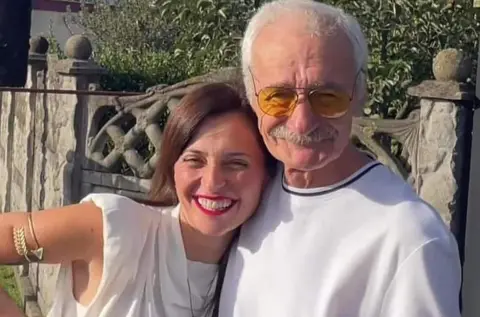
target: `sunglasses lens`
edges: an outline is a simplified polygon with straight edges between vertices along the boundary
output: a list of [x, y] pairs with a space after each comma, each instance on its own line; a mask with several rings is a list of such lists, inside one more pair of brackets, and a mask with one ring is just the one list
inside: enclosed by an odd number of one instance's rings
[[348, 110], [350, 103], [350, 97], [346, 94], [334, 91], [317, 91], [313, 90], [309, 95], [309, 99], [312, 108], [315, 113], [320, 116], [328, 118], [337, 118], [345, 114]]
[[283, 88], [272, 88], [266, 87], [259, 92], [258, 99], [259, 106], [265, 114], [277, 117], [290, 115], [295, 105], [297, 99], [297, 95], [295, 91], [291, 89]]

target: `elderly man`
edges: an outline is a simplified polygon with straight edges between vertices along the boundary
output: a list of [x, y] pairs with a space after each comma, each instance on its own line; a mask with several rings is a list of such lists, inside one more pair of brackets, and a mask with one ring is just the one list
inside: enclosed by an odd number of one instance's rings
[[258, 125], [268, 149], [283, 164], [283, 168], [265, 195], [263, 204], [257, 214], [242, 230], [237, 247], [231, 253], [221, 297], [220, 317], [374, 317], [458, 317], [461, 274], [456, 242], [435, 211], [412, 191], [411, 187], [384, 166], [357, 150], [350, 142], [352, 116], [359, 113], [366, 100], [366, 66], [368, 54], [366, 42], [357, 21], [339, 9], [317, 2], [305, 0], [287, 0], [268, 3], [259, 10], [249, 23], [242, 45], [243, 67], [246, 89], [258, 118]]

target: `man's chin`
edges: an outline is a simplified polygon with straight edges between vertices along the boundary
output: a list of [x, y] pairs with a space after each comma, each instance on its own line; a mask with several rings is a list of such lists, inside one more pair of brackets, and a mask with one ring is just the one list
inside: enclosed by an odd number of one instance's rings
[[317, 170], [325, 166], [332, 160], [330, 155], [327, 153], [319, 153], [313, 150], [312, 153], [306, 153], [302, 151], [302, 153], [291, 153], [291, 156], [287, 158], [284, 162], [286, 168], [288, 168], [306, 172], [310, 171]]
[[286, 168], [295, 169], [301, 171], [310, 171], [322, 168], [322, 167], [331, 162], [334, 150], [332, 143], [327, 141], [322, 142], [313, 146], [304, 146], [291, 143], [282, 140], [282, 142], [273, 147], [269, 148], [270, 151], [275, 158], [284, 164]]

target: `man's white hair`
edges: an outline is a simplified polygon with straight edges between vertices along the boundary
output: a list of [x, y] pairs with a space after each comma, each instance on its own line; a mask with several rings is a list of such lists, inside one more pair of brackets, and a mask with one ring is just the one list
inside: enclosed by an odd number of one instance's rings
[[303, 24], [304, 22], [309, 29], [305, 30], [315, 36], [319, 36], [333, 34], [339, 30], [343, 31], [348, 37], [354, 50], [354, 57], [357, 72], [362, 71], [358, 76], [355, 89], [359, 100], [362, 102], [366, 102], [366, 75], [368, 59], [368, 48], [367, 43], [358, 21], [352, 16], [346, 13], [341, 9], [322, 3], [311, 0], [278, 0], [264, 4], [250, 20], [244, 35], [242, 43], [242, 67], [245, 86], [249, 100], [253, 103], [254, 97], [252, 77], [250, 71], [252, 61], [253, 45], [257, 37], [264, 27], [274, 23], [280, 18], [285, 17], [285, 15], [301, 15]]

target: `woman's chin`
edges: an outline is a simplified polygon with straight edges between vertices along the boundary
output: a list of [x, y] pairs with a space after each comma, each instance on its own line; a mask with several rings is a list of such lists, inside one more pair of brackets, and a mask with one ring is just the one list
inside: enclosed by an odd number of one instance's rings
[[220, 237], [224, 237], [231, 231], [228, 229], [223, 227], [209, 226], [208, 227], [200, 228], [198, 228], [198, 231], [204, 235], [207, 236], [214, 238], [212, 237], [222, 238]]
[[212, 237], [216, 237], [220, 238], [228, 235], [232, 230], [231, 224], [232, 220], [226, 219], [218, 219], [218, 217], [213, 218], [209, 217], [211, 219], [204, 219], [197, 228], [197, 230], [206, 236]]

